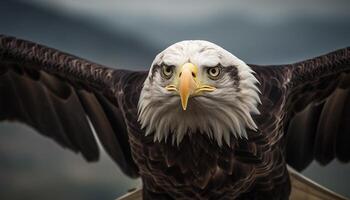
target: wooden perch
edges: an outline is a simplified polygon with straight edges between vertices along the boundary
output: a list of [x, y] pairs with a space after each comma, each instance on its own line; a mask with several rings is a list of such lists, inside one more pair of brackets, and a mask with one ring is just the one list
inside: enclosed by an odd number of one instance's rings
[[292, 186], [292, 191], [290, 197], [291, 200], [344, 200], [348, 199], [318, 184], [302, 175], [290, 167], [288, 167], [288, 170], [290, 175]]

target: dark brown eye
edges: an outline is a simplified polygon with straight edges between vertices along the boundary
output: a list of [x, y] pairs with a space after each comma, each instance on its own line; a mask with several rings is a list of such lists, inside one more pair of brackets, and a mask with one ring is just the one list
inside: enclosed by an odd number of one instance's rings
[[164, 78], [169, 79], [172, 77], [174, 69], [173, 69], [174, 67], [173, 66], [163, 65], [162, 66], [162, 74]]
[[218, 67], [212, 67], [207, 69], [207, 73], [209, 76], [209, 78], [213, 79], [217, 79], [219, 76], [221, 72], [221, 69]]

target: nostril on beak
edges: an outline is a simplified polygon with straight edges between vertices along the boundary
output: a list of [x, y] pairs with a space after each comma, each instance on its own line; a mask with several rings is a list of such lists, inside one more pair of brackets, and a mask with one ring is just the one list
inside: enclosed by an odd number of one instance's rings
[[195, 73], [193, 72], [191, 73], [194, 78], [196, 77]]
[[179, 74], [179, 77], [181, 77], [182, 73], [181, 71]]

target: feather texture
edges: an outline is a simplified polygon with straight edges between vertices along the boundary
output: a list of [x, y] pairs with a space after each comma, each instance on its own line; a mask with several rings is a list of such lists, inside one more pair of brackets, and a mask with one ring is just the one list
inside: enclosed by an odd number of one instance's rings
[[[115, 93], [124, 84], [123, 80], [135, 72], [110, 69], [71, 55], [44, 46], [7, 36], [0, 36], [0, 120], [20, 121], [31, 126], [44, 135], [52, 138], [61, 145], [82, 154], [87, 161], [96, 161], [99, 156], [99, 151], [87, 118], [91, 120], [99, 139], [109, 155], [114, 159], [125, 173], [133, 177], [138, 176], [138, 169], [131, 157], [126, 126], [118, 101], [124, 97]], [[141, 77], [145, 73], [140, 72]]]

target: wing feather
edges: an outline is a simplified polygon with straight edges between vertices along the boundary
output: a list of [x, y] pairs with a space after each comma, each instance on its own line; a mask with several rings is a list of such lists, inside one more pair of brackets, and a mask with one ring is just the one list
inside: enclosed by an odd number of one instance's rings
[[288, 95], [285, 107], [286, 114], [285, 121], [285, 128], [287, 135], [287, 162], [295, 168], [299, 170], [303, 169], [314, 159], [323, 165], [327, 164], [336, 158], [347, 163], [350, 159], [350, 139], [349, 112], [350, 108], [349, 104], [350, 94], [350, 48], [344, 48], [328, 54], [304, 61], [289, 65], [284, 65], [284, 74], [282, 75], [287, 83], [288, 91]]
[[[250, 65], [255, 72], [260, 83], [261, 99], [263, 103], [260, 109], [263, 114], [264, 118], [255, 117], [255, 119], [261, 131], [266, 133], [270, 144], [274, 144], [277, 140], [286, 154], [287, 163], [297, 170], [305, 169], [314, 159], [324, 165], [336, 158], [344, 162], [350, 162], [350, 51], [349, 47], [314, 58], [292, 64], [263, 66]], [[283, 131], [275, 128], [282, 127]]]
[[[114, 70], [68, 54], [41, 45], [7, 36], [0, 35], [0, 121], [6, 120], [19, 121], [28, 124], [44, 135], [53, 139], [62, 146], [82, 154], [87, 161], [98, 161], [99, 153], [98, 146], [89, 122], [91, 122], [102, 145], [108, 153], [126, 174], [133, 177], [138, 176], [138, 170], [131, 156], [125, 119], [123, 117], [126, 113], [120, 107], [119, 101], [124, 98], [126, 94], [116, 94], [117, 90], [128, 84], [128, 77], [138, 73], [139, 80], [133, 81], [134, 87], [128, 91], [139, 95], [139, 89], [148, 73], [142, 72], [132, 72], [124, 70]], [[129, 104], [130, 109], [136, 109], [137, 103]]]

